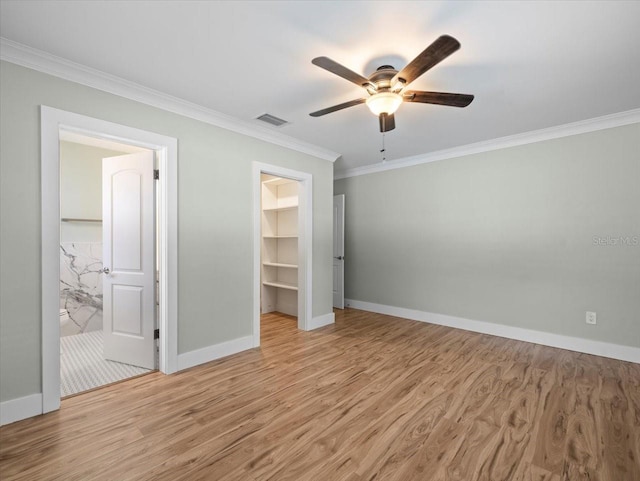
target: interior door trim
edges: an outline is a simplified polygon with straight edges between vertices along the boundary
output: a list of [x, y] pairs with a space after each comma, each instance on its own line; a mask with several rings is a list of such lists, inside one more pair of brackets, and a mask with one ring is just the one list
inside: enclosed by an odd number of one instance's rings
[[260, 344], [260, 299], [261, 225], [261, 174], [267, 174], [299, 181], [299, 187], [298, 250], [298, 328], [302, 330], [310, 330], [312, 318], [312, 276], [313, 254], [312, 244], [313, 230], [313, 208], [312, 201], [313, 197], [312, 184], [313, 178], [311, 174], [273, 165], [254, 161], [252, 175], [253, 197], [253, 321], [252, 326], [253, 346], [257, 348]]
[[177, 224], [177, 139], [171, 137], [41, 105], [41, 242], [42, 267], [41, 288], [42, 316], [42, 413], [58, 410], [60, 406], [60, 335], [59, 312], [59, 280], [60, 276], [59, 245], [60, 236], [59, 141], [60, 130], [64, 130], [155, 150], [160, 176], [157, 187], [159, 268], [160, 273], [159, 284], [160, 371], [166, 374], [177, 372], [177, 315], [178, 311], [177, 280], [178, 265]]

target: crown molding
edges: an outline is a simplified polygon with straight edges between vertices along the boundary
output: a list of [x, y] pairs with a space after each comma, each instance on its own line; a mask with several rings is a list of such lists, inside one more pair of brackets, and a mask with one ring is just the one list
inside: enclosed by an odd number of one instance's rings
[[[201, 106], [138, 84], [13, 41], [0, 36], [0, 60], [9, 62], [158, 108], [273, 144], [329, 161], [335, 162], [341, 154], [329, 150]], [[512, 147], [631, 124], [640, 122], [640, 108], [628, 111], [480, 142], [438, 151], [355, 168], [335, 171], [334, 180], [392, 170], [442, 160]]]
[[402, 168], [437, 161], [517, 146], [559, 138], [637, 123], [640, 123], [640, 108], [627, 111], [538, 130], [498, 138], [420, 155], [402, 158], [372, 165], [367, 165], [350, 169], [335, 171], [334, 180], [352, 177]]
[[338, 158], [340, 154], [245, 121], [158, 91], [124, 79], [68, 60], [22, 44], [0, 37], [0, 60], [9, 62], [67, 80], [187, 117], [254, 138], [332, 162]]

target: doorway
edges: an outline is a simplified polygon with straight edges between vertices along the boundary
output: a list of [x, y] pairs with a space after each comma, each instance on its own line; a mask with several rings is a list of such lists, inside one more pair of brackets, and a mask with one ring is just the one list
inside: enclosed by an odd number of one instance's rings
[[298, 293], [298, 247], [299, 190], [298, 181], [262, 173], [261, 178], [261, 301], [260, 309], [261, 315], [273, 312], [279, 312], [297, 319]]
[[[42, 413], [49, 412], [60, 408], [60, 246], [60, 143], [62, 131], [93, 138], [98, 141], [115, 142], [152, 151], [156, 158], [159, 177], [157, 184], [157, 263], [159, 275], [157, 282], [157, 305], [159, 333], [159, 370], [166, 374], [177, 371], [177, 139], [122, 125], [48, 107], [41, 106], [42, 238]], [[129, 307], [133, 297], [129, 296]]]
[[61, 394], [63, 398], [129, 378], [145, 374], [157, 369], [157, 342], [153, 339], [156, 320], [156, 224], [155, 219], [154, 154], [152, 150], [91, 137], [62, 130], [60, 136], [60, 364]]
[[254, 162], [253, 170], [254, 204], [254, 288], [253, 311], [253, 347], [260, 346], [260, 317], [263, 312], [280, 311], [296, 317], [298, 329], [309, 330], [312, 314], [312, 230], [313, 220], [312, 197], [312, 178], [311, 174], [271, 165]]

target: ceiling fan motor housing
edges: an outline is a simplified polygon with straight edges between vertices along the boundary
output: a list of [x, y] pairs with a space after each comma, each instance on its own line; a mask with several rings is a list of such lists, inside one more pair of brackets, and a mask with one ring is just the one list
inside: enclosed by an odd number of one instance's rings
[[391, 89], [391, 79], [396, 75], [398, 71], [391, 66], [387, 65], [383, 65], [374, 72], [369, 77], [370, 82], [375, 85], [378, 92], [386, 91]]

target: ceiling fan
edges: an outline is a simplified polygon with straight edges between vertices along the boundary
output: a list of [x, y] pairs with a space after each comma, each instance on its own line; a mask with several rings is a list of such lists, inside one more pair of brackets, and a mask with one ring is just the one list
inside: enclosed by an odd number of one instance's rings
[[312, 63], [362, 87], [368, 92], [369, 96], [343, 103], [311, 113], [311, 117], [317, 117], [360, 104], [366, 103], [372, 113], [379, 117], [380, 131], [385, 132], [395, 129], [395, 122], [394, 113], [403, 102], [412, 102], [434, 104], [459, 107], [465, 107], [473, 101], [473, 95], [451, 93], [405, 90], [409, 84], [460, 48], [460, 43], [454, 38], [444, 34], [435, 41], [399, 72], [389, 65], [383, 65], [367, 78], [352, 71], [327, 57], [318, 57], [313, 59]]

